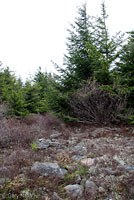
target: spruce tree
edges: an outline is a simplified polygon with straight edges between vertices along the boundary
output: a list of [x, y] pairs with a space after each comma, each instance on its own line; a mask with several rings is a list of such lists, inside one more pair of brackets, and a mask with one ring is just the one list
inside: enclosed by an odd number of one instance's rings
[[95, 32], [94, 39], [95, 37], [95, 44], [99, 52], [103, 54], [107, 63], [107, 67], [110, 68], [112, 63], [119, 57], [120, 49], [122, 48], [120, 48], [123, 42], [123, 38], [124, 34], [119, 33], [121, 32], [116, 33], [116, 35], [111, 37], [108, 28], [107, 23], [108, 15], [107, 15], [105, 3], [103, 2], [101, 6], [101, 16], [96, 18], [94, 26]]
[[86, 3], [79, 8], [78, 13], [78, 18], [75, 19], [74, 24], [71, 24], [71, 29], [68, 30], [69, 34], [69, 36], [67, 39], [67, 53], [64, 57], [64, 63], [65, 67], [63, 70], [63, 68], [58, 71], [60, 71], [62, 76], [62, 80], [61, 81], [65, 91], [78, 88], [79, 85], [82, 80], [86, 80], [92, 76], [93, 71], [91, 63], [91, 59], [87, 51], [87, 43], [93, 44], [92, 43], [92, 31], [89, 29], [92, 28], [89, 16], [88, 17], [87, 12]]
[[[111, 84], [113, 80], [112, 79], [111, 73], [110, 70], [111, 69], [114, 67], [115, 67], [115, 63], [116, 61], [119, 56], [123, 41], [124, 34], [118, 33], [114, 36], [111, 37], [108, 29], [107, 22], [108, 15], [107, 14], [105, 4], [106, 3], [102, 2], [101, 9], [101, 15], [100, 17], [96, 17], [95, 22], [93, 26], [94, 30], [94, 44], [97, 50], [99, 57], [101, 58], [101, 61], [98, 68], [96, 68], [94, 72], [94, 76], [97, 80], [99, 82], [102, 84]], [[100, 59], [98, 59], [99, 60], [100, 62]]]
[[26, 108], [29, 112], [30, 113], [42, 113], [47, 111], [48, 109], [48, 108], [47, 104], [46, 99], [41, 97], [41, 92], [40, 94], [41, 89], [40, 85], [37, 83], [31, 83], [31, 81], [27, 81], [25, 84], [24, 91]]
[[134, 100], [133, 102], [134, 96], [134, 31], [130, 31], [132, 32], [128, 32], [129, 35], [127, 43], [123, 46], [120, 56], [120, 58], [119, 62], [115, 63], [117, 64], [116, 72], [118, 72], [117, 75], [119, 78], [120, 76], [120, 82], [122, 86], [128, 88], [129, 94], [128, 101], [128, 105], [132, 105], [134, 108]]
[[1, 101], [9, 102], [8, 101], [9, 97], [11, 94], [16, 82], [16, 78], [14, 74], [15, 73], [12, 73], [8, 67], [6, 68], [1, 69], [0, 76], [0, 97]]

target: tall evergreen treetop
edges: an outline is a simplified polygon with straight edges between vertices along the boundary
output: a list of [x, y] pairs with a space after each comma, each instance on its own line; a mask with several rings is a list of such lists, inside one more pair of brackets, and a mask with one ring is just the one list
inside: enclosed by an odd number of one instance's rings
[[119, 62], [116, 63], [117, 65], [116, 71], [118, 78], [120, 82], [123, 87], [128, 89], [129, 95], [127, 101], [128, 105], [131, 105], [134, 109], [134, 31], [132, 31], [128, 33], [129, 35], [127, 43], [123, 46], [120, 56], [120, 58]]
[[130, 31], [132, 32], [128, 32], [129, 35], [127, 44], [124, 45], [121, 52], [120, 56], [120, 60], [117, 64], [117, 70], [122, 78], [122, 83], [124, 83], [128, 85], [129, 86], [133, 86], [134, 88], [134, 31]]
[[111, 64], [118, 58], [120, 50], [120, 46], [121, 46], [123, 42], [123, 38], [124, 34], [118, 33], [116, 33], [116, 35], [111, 37], [109, 33], [108, 26], [107, 27], [107, 22], [108, 16], [106, 10], [105, 2], [103, 0], [101, 7], [101, 16], [96, 18], [96, 24], [94, 25], [95, 33], [95, 42], [97, 47], [101, 54], [102, 53], [105, 57], [106, 62], [107, 60], [107, 67], [110, 68]]
[[77, 88], [79, 83], [81, 80], [85, 80], [91, 77], [92, 71], [91, 63], [89, 55], [87, 51], [87, 43], [92, 43], [92, 33], [91, 28], [92, 30], [91, 22], [88, 20], [90, 19], [88, 15], [87, 14], [87, 8], [86, 3], [79, 8], [78, 13], [78, 17], [75, 19], [74, 24], [71, 24], [71, 29], [68, 30], [69, 34], [70, 34], [68, 38], [67, 39], [67, 53], [64, 57], [64, 65], [67, 67], [64, 69], [60, 69], [63, 79], [62, 78], [62, 83], [66, 89], [75, 88]]

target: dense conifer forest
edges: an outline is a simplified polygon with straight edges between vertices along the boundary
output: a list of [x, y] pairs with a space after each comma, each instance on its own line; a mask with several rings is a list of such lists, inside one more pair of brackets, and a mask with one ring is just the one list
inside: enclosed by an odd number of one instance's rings
[[107, 20], [108, 16], [106, 10], [105, 4], [102, 2], [101, 9], [101, 15], [97, 17], [88, 15], [87, 11], [86, 4], [81, 5], [74, 22], [70, 26], [68, 30], [69, 36], [66, 41], [67, 53], [63, 59], [63, 66], [58, 66], [55, 62], [54, 64], [57, 69], [58, 74], [53, 74], [42, 71], [40, 66], [32, 78], [27, 79], [24, 84], [21, 79], [16, 77], [15, 73], [11, 72], [9, 67], [3, 68], [2, 63], [0, 69], [0, 95], [1, 115], [21, 117], [33, 113], [42, 113], [50, 112], [66, 121], [76, 121], [90, 123], [115, 123], [124, 122], [134, 124], [134, 40], [134, 31], [130, 30], [130, 32], [124, 33], [117, 33], [113, 36], [110, 35], [107, 24]]

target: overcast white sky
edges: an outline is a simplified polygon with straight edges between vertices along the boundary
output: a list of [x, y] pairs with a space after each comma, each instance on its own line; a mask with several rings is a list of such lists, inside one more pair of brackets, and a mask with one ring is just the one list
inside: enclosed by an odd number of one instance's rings
[[[66, 47], [67, 28], [69, 28], [69, 24], [72, 23], [77, 15], [77, 7], [81, 5], [85, 0], [0, 0], [0, 59], [4, 66], [8, 66], [11, 70], [15, 71], [16, 75], [20, 75], [23, 79], [28, 78], [29, 74], [34, 74], [34, 73], [40, 65], [43, 71], [54, 71], [53, 66], [51, 63], [51, 59], [55, 62], [60, 65], [62, 64], [63, 54], [65, 53]], [[134, 9], [134, 0], [105, 0], [107, 9], [107, 13], [109, 14], [109, 18], [108, 23], [111, 34], [113, 34], [119, 31], [123, 31], [124, 32], [133, 30], [134, 28], [133, 24], [134, 16], [133, 7]], [[87, 0], [88, 10], [88, 15], [99, 15], [100, 13], [101, 0]]]

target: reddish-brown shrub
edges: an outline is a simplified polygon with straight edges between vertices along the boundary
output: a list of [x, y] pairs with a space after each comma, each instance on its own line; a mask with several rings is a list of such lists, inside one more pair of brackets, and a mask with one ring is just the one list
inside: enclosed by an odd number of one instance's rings
[[28, 126], [23, 124], [18, 120], [14, 119], [7, 119], [3, 118], [0, 122], [0, 146], [3, 147], [10, 147], [15, 145], [20, 146], [24, 146], [24, 147], [29, 145], [33, 140], [34, 139], [34, 135], [32, 135]]
[[72, 116], [77, 118], [82, 122], [89, 123], [106, 124], [120, 121], [119, 115], [121, 112], [124, 107], [125, 109], [125, 98], [122, 98], [122, 95], [118, 91], [115, 93], [102, 88], [95, 82], [88, 82], [88, 83], [75, 93], [73, 94], [69, 100], [69, 104], [72, 110]]

